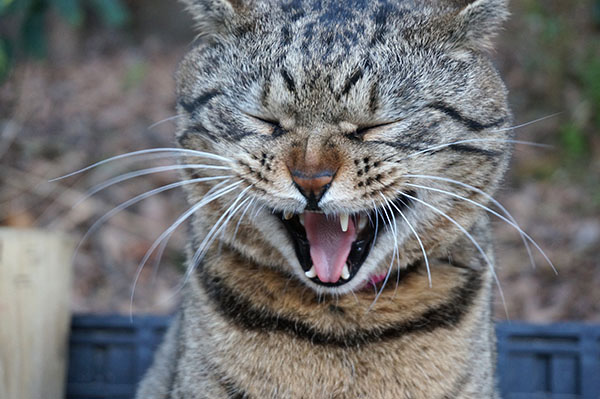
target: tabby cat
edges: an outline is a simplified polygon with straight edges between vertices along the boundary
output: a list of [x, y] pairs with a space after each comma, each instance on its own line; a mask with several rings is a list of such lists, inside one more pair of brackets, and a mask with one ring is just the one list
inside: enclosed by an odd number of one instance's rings
[[505, 171], [511, 150], [511, 118], [504, 85], [487, 55], [491, 41], [508, 14], [506, 0], [184, 0], [199, 26], [202, 37], [181, 63], [177, 74], [178, 136], [186, 166], [186, 192], [192, 207], [181, 220], [190, 216], [189, 267], [180, 310], [138, 392], [138, 399], [169, 398], [331, 398], [418, 399], [495, 398], [495, 336], [490, 312], [495, 274], [486, 207]]

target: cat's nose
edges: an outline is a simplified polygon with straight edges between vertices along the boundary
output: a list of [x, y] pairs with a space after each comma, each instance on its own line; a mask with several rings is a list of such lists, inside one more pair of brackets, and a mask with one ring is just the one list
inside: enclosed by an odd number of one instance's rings
[[310, 210], [317, 210], [319, 202], [331, 184], [335, 175], [335, 170], [328, 169], [312, 172], [308, 172], [297, 169], [290, 169], [292, 179], [295, 185], [302, 194], [308, 200], [307, 209]]

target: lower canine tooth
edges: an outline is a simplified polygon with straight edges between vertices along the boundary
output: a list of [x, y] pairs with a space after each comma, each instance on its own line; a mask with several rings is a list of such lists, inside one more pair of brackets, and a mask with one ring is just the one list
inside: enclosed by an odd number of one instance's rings
[[305, 272], [305, 275], [309, 278], [313, 278], [317, 276], [317, 274], [314, 265], [313, 265], [310, 270]]
[[342, 279], [347, 280], [350, 278], [350, 274], [349, 269], [347, 264], [345, 264], [342, 270], [342, 271], [341, 275]]

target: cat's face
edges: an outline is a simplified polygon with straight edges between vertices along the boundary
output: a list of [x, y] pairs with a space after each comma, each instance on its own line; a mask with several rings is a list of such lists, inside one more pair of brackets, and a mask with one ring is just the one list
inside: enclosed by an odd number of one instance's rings
[[422, 258], [424, 251], [435, 257], [460, 234], [480, 215], [478, 207], [437, 190], [449, 191], [474, 201], [487, 202], [477, 192], [442, 179], [452, 179], [492, 193], [503, 173], [510, 151], [508, 126], [510, 119], [504, 86], [482, 51], [505, 14], [503, 0], [478, 0], [467, 6], [444, 1], [262, 1], [186, 0], [209, 37], [185, 57], [178, 74], [178, 98], [181, 117], [179, 140], [184, 148], [214, 153], [228, 160], [212, 162], [233, 168], [228, 171], [200, 170], [189, 175], [231, 175], [231, 179], [215, 188], [219, 181], [189, 186], [190, 201], [197, 204], [207, 192], [237, 185], [209, 206], [199, 209], [195, 227], [199, 242], [216, 223], [226, 226], [215, 238], [266, 266], [276, 268], [320, 292], [345, 293], [382, 280], [388, 272]]

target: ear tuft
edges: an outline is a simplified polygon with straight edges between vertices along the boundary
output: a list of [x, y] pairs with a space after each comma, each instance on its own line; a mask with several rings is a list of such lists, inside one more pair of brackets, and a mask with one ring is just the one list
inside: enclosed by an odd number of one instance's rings
[[202, 35], [213, 35], [229, 31], [235, 24], [240, 16], [244, 11], [244, 6], [241, 0], [181, 0], [197, 23], [198, 27]]
[[508, 0], [476, 0], [474, 1], [469, 1], [455, 16], [452, 24], [450, 37], [452, 45], [458, 48], [462, 48], [484, 50], [490, 50], [493, 46], [492, 41], [510, 14], [507, 6]]

